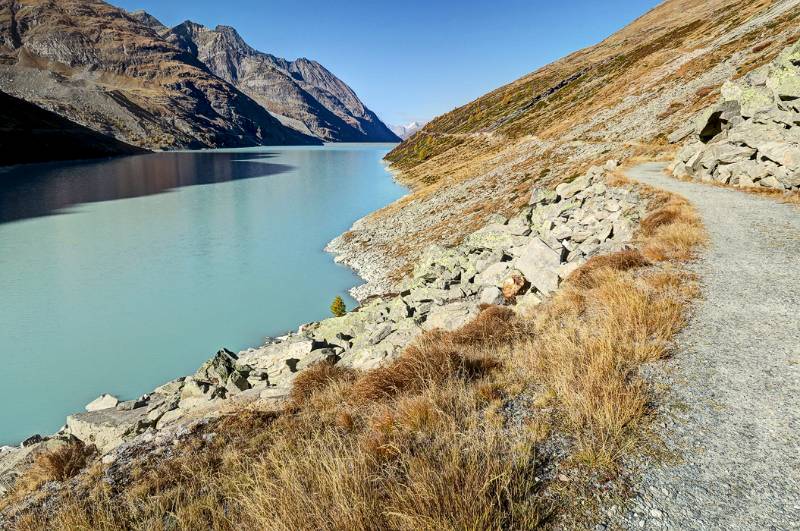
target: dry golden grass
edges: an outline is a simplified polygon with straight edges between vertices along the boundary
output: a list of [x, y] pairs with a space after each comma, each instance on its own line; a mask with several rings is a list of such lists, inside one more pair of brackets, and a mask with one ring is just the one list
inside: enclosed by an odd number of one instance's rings
[[65, 481], [75, 476], [83, 469], [94, 454], [94, 449], [87, 447], [78, 441], [70, 441], [69, 443], [54, 450], [42, 453], [36, 457], [31, 468], [22, 478], [18, 485], [18, 491], [23, 492], [32, 492], [46, 483], [53, 481]]
[[[637, 375], [638, 365], [667, 357], [671, 338], [684, 322], [687, 304], [696, 294], [696, 285], [675, 260], [691, 255], [691, 244], [702, 243], [702, 227], [688, 204], [680, 198], [650, 191], [652, 210], [642, 224], [637, 248], [593, 259], [573, 274], [558, 293], [526, 318], [506, 308], [485, 306], [478, 318], [456, 332], [431, 331], [390, 364], [364, 373], [321, 362], [298, 376], [287, 407], [281, 411], [244, 411], [201, 426], [167, 456], [147, 452], [115, 472], [114, 488], [102, 480], [103, 468], [98, 463], [79, 476], [77, 485], [50, 500], [46, 511], [34, 505], [14, 517], [18, 529], [330, 529], [334, 530], [411, 529], [532, 529], [558, 518], [582, 496], [590, 496], [594, 471], [613, 478], [624, 454], [637, 451], [648, 421], [650, 390]], [[557, 435], [568, 455], [566, 460], [555, 460], [542, 443]], [[556, 479], [562, 470], [569, 472], [569, 487]], [[689, 227], [697, 234], [694, 238], [675, 238]], [[568, 518], [587, 523], [592, 516], [576, 513]]]
[[642, 254], [638, 249], [627, 249], [612, 254], [593, 257], [589, 260], [580, 268], [571, 274], [568, 280], [569, 284], [576, 285], [587, 289], [595, 286], [598, 281], [596, 277], [605, 269], [608, 268], [618, 271], [626, 271], [646, 267], [651, 264]]
[[326, 360], [317, 363], [299, 373], [293, 383], [289, 398], [289, 403], [294, 407], [302, 406], [316, 391], [323, 389], [336, 382], [345, 382], [354, 380], [356, 376], [356, 371], [335, 364]]
[[534, 338], [527, 348], [530, 369], [538, 380], [544, 382], [554, 390], [562, 406], [567, 423], [578, 444], [577, 457], [591, 464], [606, 467], [614, 465], [621, 454], [635, 443], [638, 425], [646, 411], [648, 392], [644, 384], [635, 377], [635, 369], [639, 364], [660, 359], [667, 354], [670, 339], [683, 324], [685, 306], [693, 291], [685, 286], [680, 272], [669, 273], [671, 282], [665, 282], [664, 278], [628, 268], [637, 260], [609, 260], [603, 266], [591, 265], [588, 274], [579, 274], [550, 301], [548, 308], [537, 316]]
[[800, 205], [800, 192], [796, 191], [789, 192], [789, 191], [774, 190], [761, 188], [738, 188], [739, 190], [743, 190], [749, 193], [766, 197], [784, 203], [795, 205]]
[[691, 205], [683, 198], [673, 195], [661, 194], [660, 198], [661, 205], [642, 220], [640, 228], [640, 236], [645, 240], [641, 250], [646, 259], [656, 262], [670, 260], [687, 260], [693, 257], [695, 249], [707, 242], [707, 237], [701, 221], [698, 215]]

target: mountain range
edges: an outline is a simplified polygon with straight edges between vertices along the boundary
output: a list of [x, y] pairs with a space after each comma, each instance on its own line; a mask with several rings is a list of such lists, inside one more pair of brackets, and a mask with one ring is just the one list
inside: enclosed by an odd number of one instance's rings
[[398, 125], [390, 126], [390, 129], [399, 137], [404, 140], [408, 139], [425, 126], [426, 122], [422, 122], [414, 121], [406, 125]]
[[325, 141], [399, 141], [394, 135], [345, 83], [313, 60], [287, 61], [252, 49], [232, 28], [222, 27], [212, 30], [188, 21], [171, 30], [144, 11], [129, 13], [100, 0], [0, 0], [0, 91], [29, 102], [97, 132], [137, 147], [156, 149], [234, 147], [274, 144], [319, 144]]
[[326, 141], [346, 141], [350, 142], [377, 141], [395, 142], [399, 139], [380, 119], [361, 102], [353, 90], [318, 62], [302, 58], [292, 62], [257, 50], [247, 44], [233, 27], [219, 26], [213, 29], [188, 21], [164, 33], [168, 41], [200, 60], [213, 73], [239, 89], [268, 110], [285, 125]]

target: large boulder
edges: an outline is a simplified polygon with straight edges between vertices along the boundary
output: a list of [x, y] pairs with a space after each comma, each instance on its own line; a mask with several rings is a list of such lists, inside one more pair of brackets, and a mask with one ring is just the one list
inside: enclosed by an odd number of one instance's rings
[[97, 411], [77, 414], [68, 416], [66, 422], [66, 433], [73, 436], [85, 444], [90, 445], [95, 445], [101, 453], [107, 453], [123, 443], [127, 439], [140, 433], [153, 423], [147, 417], [147, 408], [140, 408], [129, 411], [122, 411], [114, 409], [105, 409]]
[[700, 140], [706, 143], [715, 138], [723, 132], [728, 130], [732, 126], [735, 119], [741, 116], [741, 108], [739, 103], [735, 101], [723, 101], [723, 102], [701, 112], [696, 121], [696, 131]]
[[800, 44], [795, 44], [785, 50], [771, 63], [749, 73], [740, 79], [726, 82], [721, 89], [722, 101], [702, 111], [696, 120], [696, 133], [679, 152], [671, 171], [675, 177], [688, 177], [707, 182], [716, 182], [743, 187], [757, 186], [779, 189], [794, 189], [800, 187], [800, 178], [796, 177], [800, 167]]
[[421, 327], [425, 330], [439, 329], [447, 331], [452, 331], [460, 328], [475, 318], [479, 314], [479, 310], [473, 302], [456, 302], [433, 309]]
[[297, 365], [310, 355], [315, 350], [328, 346], [313, 339], [302, 336], [293, 336], [257, 349], [251, 349], [240, 354], [237, 365], [241, 370], [249, 370], [248, 382], [252, 385], [269, 385], [282, 387], [288, 384], [293, 378], [297, 370]]
[[556, 194], [563, 199], [569, 199], [587, 188], [591, 185], [591, 179], [587, 174], [576, 178], [570, 182], [559, 184], [556, 188]]
[[800, 99], [800, 43], [797, 43], [792, 46], [784, 50], [773, 63], [766, 81], [767, 86], [780, 100], [789, 101]]
[[106, 409], [115, 408], [119, 403], [118, 398], [112, 395], [108, 394], [103, 394], [85, 406], [85, 410], [88, 412], [93, 412], [102, 410]]
[[510, 267], [510, 263], [506, 262], [497, 262], [486, 268], [486, 270], [476, 276], [474, 283], [478, 286], [487, 286], [500, 287], [508, 274]]
[[800, 146], [793, 145], [785, 142], [768, 142], [759, 145], [758, 153], [760, 157], [770, 160], [786, 168], [791, 171], [800, 170]]
[[540, 292], [546, 295], [556, 290], [559, 284], [558, 268], [561, 264], [561, 253], [553, 250], [543, 241], [538, 238], [533, 238], [520, 252], [513, 266], [522, 273], [526, 280]]
[[760, 112], [769, 110], [774, 105], [774, 99], [772, 94], [767, 87], [755, 86], [749, 86], [728, 81], [723, 86], [721, 90], [723, 98], [726, 104], [732, 104], [738, 107], [740, 115], [745, 118], [749, 118]]
[[232, 352], [226, 349], [222, 349], [210, 360], [203, 364], [193, 377], [195, 381], [203, 382], [214, 386], [226, 388], [230, 392], [244, 391], [251, 387], [247, 380], [250, 370], [247, 366], [238, 365], [238, 356]]
[[525, 242], [527, 237], [513, 234], [514, 230], [506, 225], [496, 224], [491, 224], [467, 236], [464, 241], [464, 246], [472, 250], [478, 250], [482, 249], [503, 251]]
[[483, 288], [480, 294], [479, 302], [482, 304], [491, 305], [498, 305], [503, 304], [504, 300], [504, 296], [502, 291], [498, 288], [494, 286], [487, 286]]

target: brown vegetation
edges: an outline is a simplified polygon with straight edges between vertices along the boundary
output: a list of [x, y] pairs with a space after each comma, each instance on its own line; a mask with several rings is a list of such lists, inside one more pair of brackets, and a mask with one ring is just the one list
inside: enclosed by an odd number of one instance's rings
[[[588, 494], [594, 477], [614, 478], [619, 472], [620, 456], [639, 450], [649, 411], [649, 389], [636, 373], [637, 365], [667, 356], [671, 337], [683, 324], [687, 301], [697, 294], [695, 284], [672, 259], [689, 254], [688, 242], [669, 235], [688, 224], [703, 234], [689, 206], [679, 198], [651, 191], [652, 210], [641, 230], [639, 248], [593, 259], [573, 274], [555, 296], [526, 317], [508, 308], [485, 306], [477, 319], [455, 332], [431, 331], [389, 365], [363, 373], [324, 362], [300, 373], [284, 411], [243, 411], [200, 427], [167, 455], [146, 451], [126, 466], [105, 471], [97, 463], [61, 490], [45, 509], [28, 509], [14, 516], [19, 529], [239, 529], [532, 529], [546, 522], [586, 522], [587, 509], [566, 510]], [[34, 488], [23, 481], [14, 496], [18, 500]], [[62, 482], [74, 475], [70, 466], [57, 467]], [[110, 484], [101, 480], [101, 473], [115, 478]]]

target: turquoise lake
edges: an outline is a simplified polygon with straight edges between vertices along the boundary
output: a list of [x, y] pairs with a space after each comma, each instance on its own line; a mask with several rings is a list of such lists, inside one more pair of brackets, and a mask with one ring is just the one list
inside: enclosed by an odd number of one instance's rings
[[284, 333], [304, 323], [328, 316], [331, 299], [341, 294], [351, 308], [354, 303], [346, 291], [360, 282], [351, 270], [336, 264], [323, 247], [360, 217], [401, 197], [406, 190], [394, 182], [381, 160], [393, 145], [344, 144], [320, 147], [258, 148], [238, 150], [162, 153], [102, 161], [21, 166], [0, 170], [0, 435], [0, 445], [16, 443], [35, 433], [47, 434], [58, 430], [69, 413], [76, 412], [102, 392], [112, 393], [124, 399], [134, 398], [169, 380], [190, 373], [222, 347], [235, 351], [263, 343], [265, 337]]

